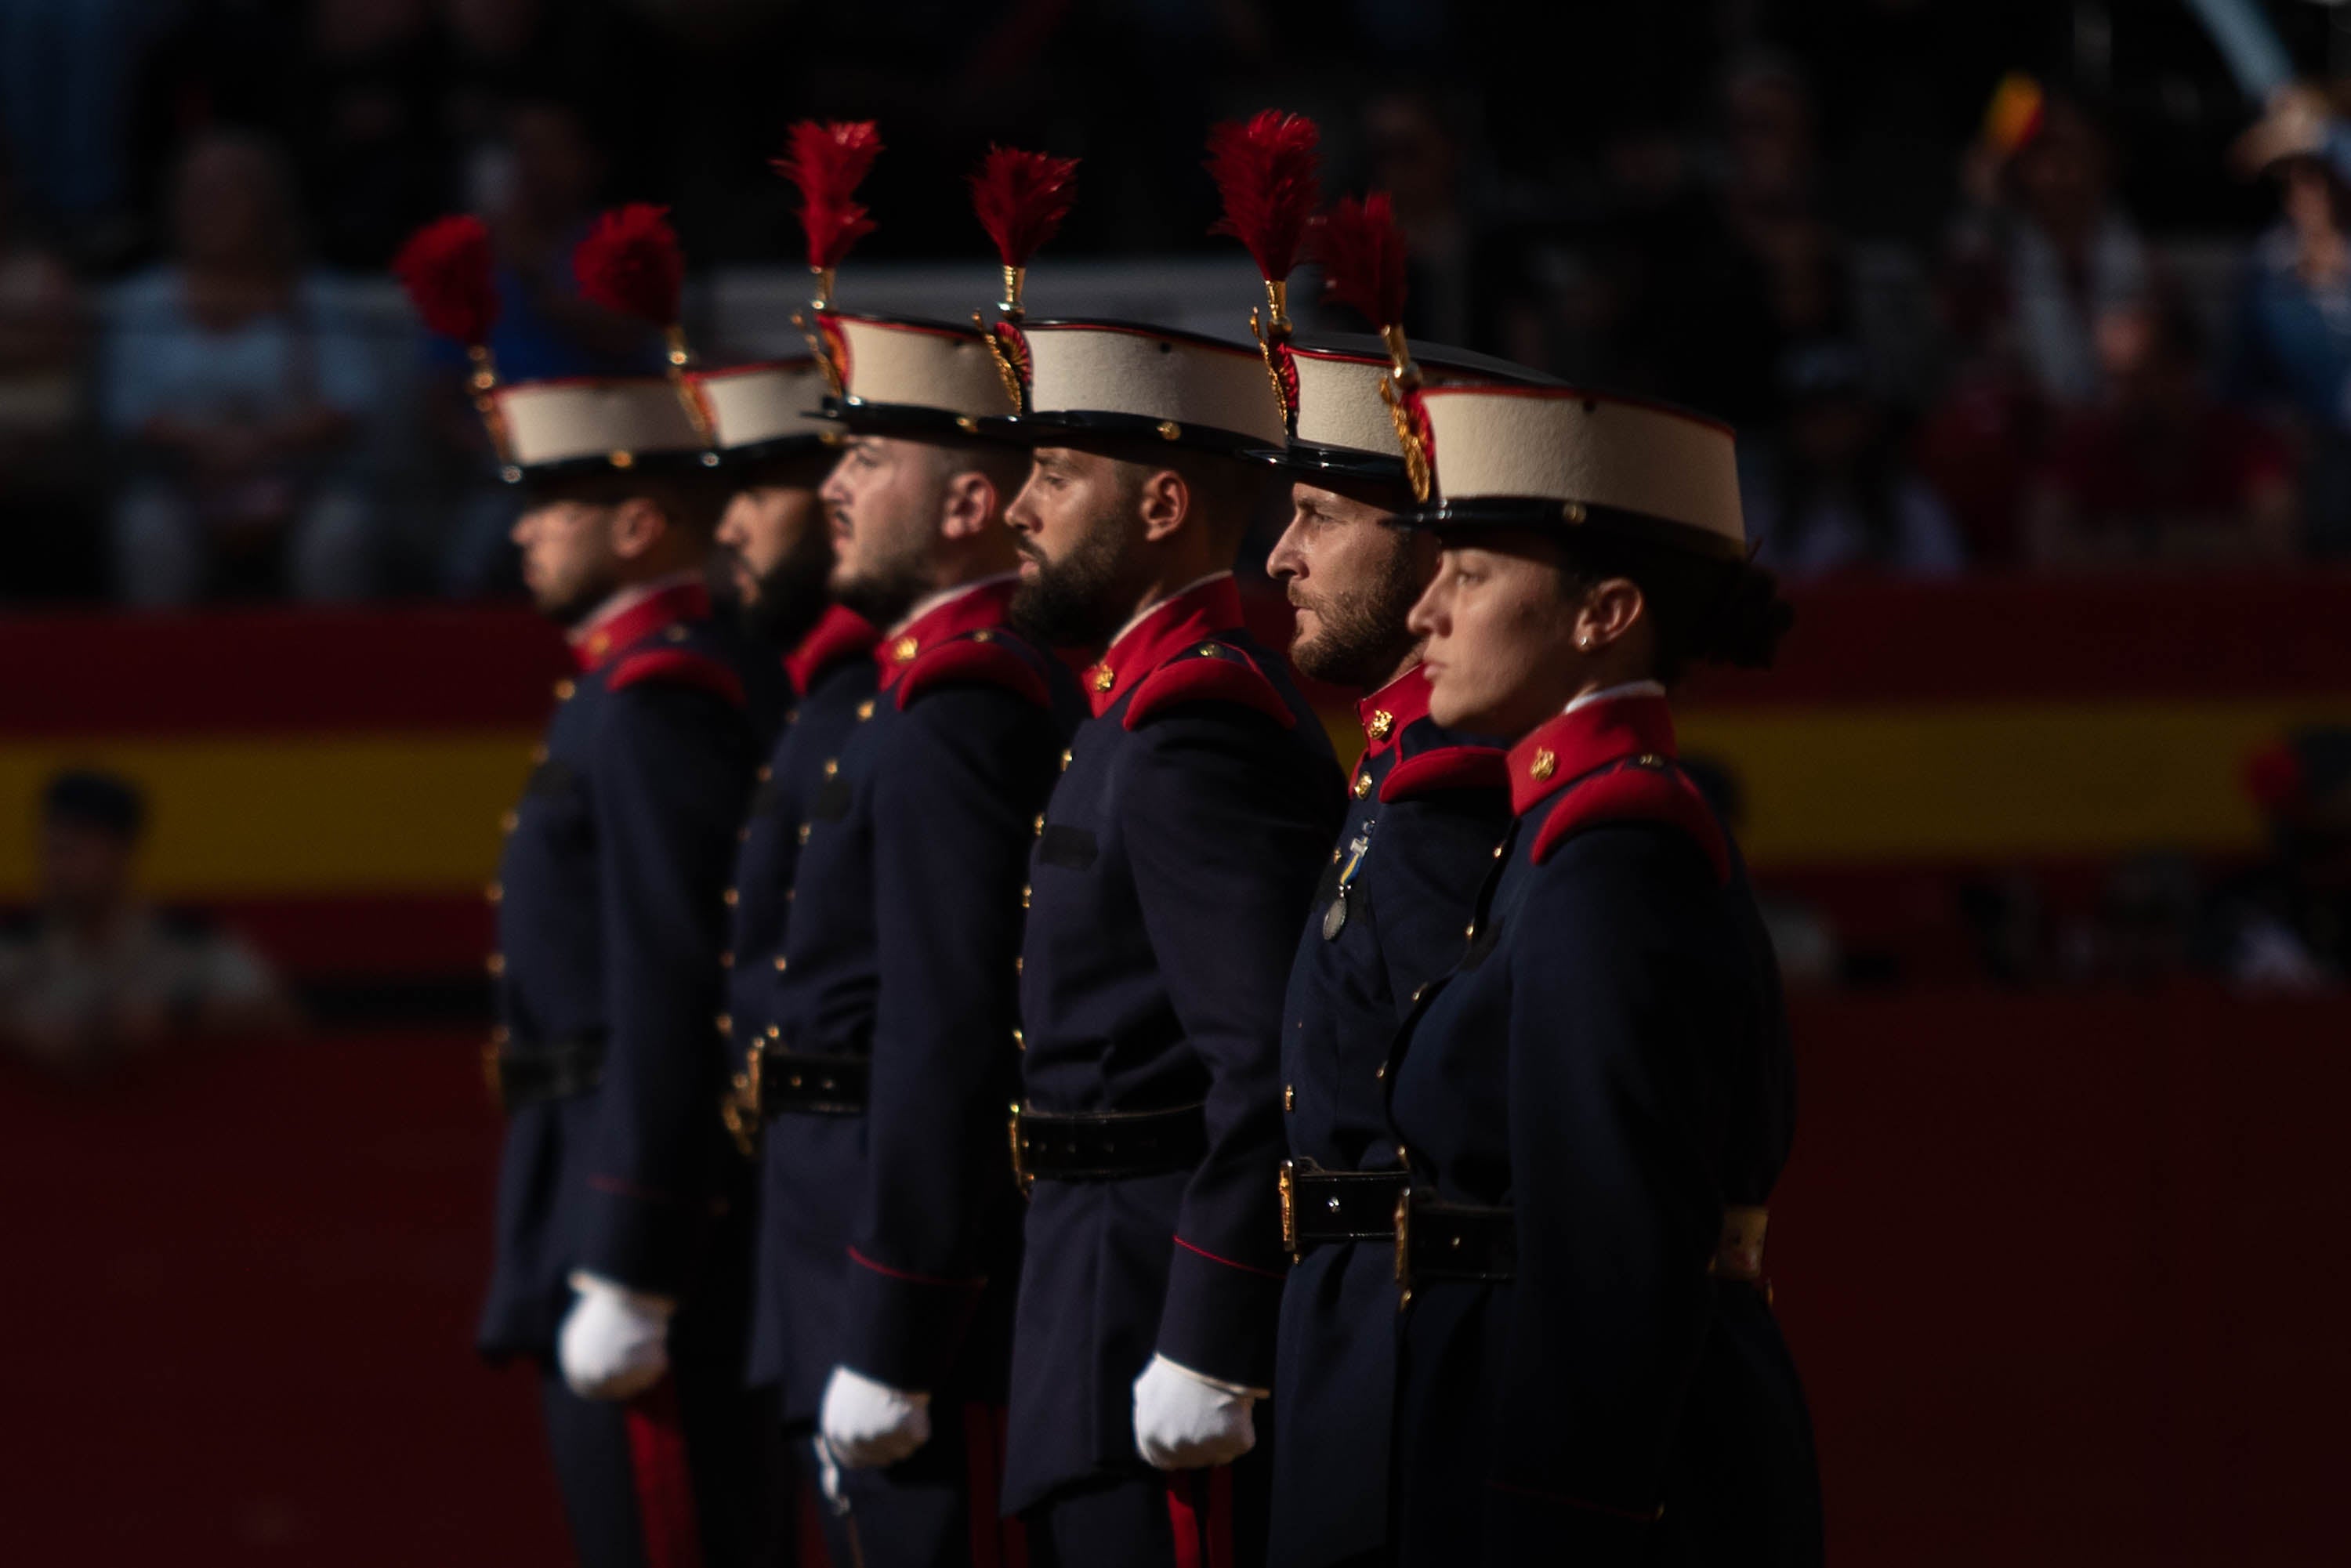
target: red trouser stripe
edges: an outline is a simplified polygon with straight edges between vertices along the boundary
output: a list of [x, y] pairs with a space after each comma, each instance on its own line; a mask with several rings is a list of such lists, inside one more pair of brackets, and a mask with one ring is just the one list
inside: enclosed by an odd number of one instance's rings
[[1166, 1479], [1166, 1496], [1173, 1539], [1175, 1568], [1205, 1568], [1201, 1548], [1200, 1523], [1193, 1498], [1195, 1472], [1172, 1473]]
[[998, 1523], [998, 1410], [976, 1403], [963, 1406], [967, 1473], [967, 1479], [970, 1568], [1002, 1568]]
[[701, 1568], [702, 1558], [692, 1483], [674, 1382], [668, 1378], [626, 1406], [625, 1417], [647, 1568]]

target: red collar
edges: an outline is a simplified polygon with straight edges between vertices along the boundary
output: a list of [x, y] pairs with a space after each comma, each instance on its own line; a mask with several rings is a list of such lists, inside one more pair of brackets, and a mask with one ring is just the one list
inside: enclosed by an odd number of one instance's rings
[[1096, 663], [1083, 672], [1081, 680], [1092, 713], [1099, 717], [1145, 677], [1190, 645], [1242, 626], [1244, 618], [1238, 583], [1227, 574], [1186, 591], [1157, 605], [1113, 643]]
[[1598, 702], [1552, 718], [1526, 736], [1507, 755], [1514, 813], [1523, 815], [1552, 794], [1596, 769], [1628, 758], [1647, 754], [1676, 756], [1675, 734], [1668, 705], [1664, 697], [1638, 695]]
[[613, 612], [601, 612], [574, 630], [570, 646], [575, 661], [583, 672], [595, 670], [636, 643], [680, 622], [706, 619], [710, 612], [709, 594], [705, 585], [697, 581], [673, 584]]
[[1009, 601], [1019, 584], [1009, 578], [972, 587], [916, 618], [893, 636], [876, 642], [872, 652], [881, 671], [880, 688], [887, 692], [920, 653], [939, 643], [976, 631], [1005, 625]]
[[1365, 757], [1376, 757], [1398, 743], [1405, 727], [1428, 714], [1429, 683], [1421, 665], [1417, 664], [1355, 705], [1366, 744]]
[[829, 606], [802, 641], [783, 657], [782, 664], [797, 695], [805, 697], [817, 676], [829, 666], [849, 657], [867, 653], [878, 638], [878, 631], [863, 617], [841, 605]]

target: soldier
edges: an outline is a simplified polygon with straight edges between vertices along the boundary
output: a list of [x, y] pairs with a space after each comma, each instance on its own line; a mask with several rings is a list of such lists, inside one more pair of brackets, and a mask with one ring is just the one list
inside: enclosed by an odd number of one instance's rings
[[1445, 546], [1437, 576], [1413, 612], [1437, 722], [1512, 737], [1508, 761], [1516, 819], [1468, 922], [1460, 965], [1424, 994], [1387, 1066], [1391, 1114], [1412, 1186], [1393, 1228], [1403, 1313], [1395, 1433], [1398, 1544], [1405, 1564], [1550, 1561], [1807, 1564], [1822, 1555], [1813, 1455], [1801, 1385], [1770, 1312], [1761, 1259], [1767, 1200], [1790, 1144], [1793, 1082], [1773, 957], [1733, 845], [1675, 758], [1665, 686], [1693, 659], [1764, 665], [1790, 612], [1745, 555], [1729, 430], [1679, 412], [1573, 390], [1430, 386], [1409, 402], [1416, 438], [1434, 441], [1438, 493], [1411, 515]]
[[[740, 1377], [740, 1309], [712, 1245], [721, 1141], [710, 1115], [725, 1066], [707, 1028], [718, 1007], [723, 889], [755, 757], [743, 686], [713, 628], [703, 575], [724, 493], [706, 449], [705, 416], [676, 377], [498, 384], [482, 341], [494, 308], [480, 225], [461, 218], [438, 224], [402, 255], [401, 269], [428, 321], [473, 348], [477, 401], [526, 507], [513, 532], [534, 601], [568, 632], [578, 673], [556, 685], [557, 709], [507, 831], [497, 884], [499, 951], [490, 958], [501, 1021], [487, 1064], [509, 1119], [498, 1187], [496, 1262], [477, 1339], [486, 1355], [538, 1360], [549, 1439], [580, 1560], [603, 1568], [689, 1560], [747, 1562], [758, 1526]], [[665, 229], [623, 222], [601, 226], [589, 243], [674, 251]], [[582, 247], [582, 284], [621, 257]], [[674, 319], [674, 287], [649, 308]]]
[[1007, 624], [1016, 559], [1002, 512], [1027, 468], [1024, 452], [973, 432], [1013, 405], [977, 328], [842, 313], [820, 301], [816, 323], [837, 393], [827, 406], [841, 434], [841, 457], [822, 490], [837, 553], [832, 594], [877, 627], [878, 691], [862, 702], [798, 822], [799, 858], [781, 949], [736, 956], [760, 973], [735, 1021], [762, 1037], [744, 1091], [767, 1118], [766, 1271], [780, 1311], [786, 1418], [815, 1425], [833, 1560], [872, 1567], [996, 1561], [1002, 1551], [997, 1500], [1012, 1286], [1018, 1276], [1019, 1197], [1005, 1166], [1001, 1115], [1015, 1083], [1016, 977], [1027, 852], [1080, 700], [1065, 667]]
[[1023, 1089], [1011, 1135], [1023, 1180], [1033, 1185], [1016, 1338], [1006, 1506], [1024, 1512], [1049, 1562], [1141, 1564], [1257, 1559], [1263, 1546], [1264, 1457], [1232, 1469], [1258, 1442], [1254, 1407], [1271, 1387], [1274, 1317], [1285, 1266], [1272, 1180], [1281, 1155], [1278, 1031], [1287, 963], [1343, 799], [1327, 737], [1276, 655], [1246, 634], [1231, 565], [1268, 479], [1241, 452], [1280, 445], [1285, 427], [1257, 351], [1132, 322], [1030, 323], [1019, 339], [1032, 377], [1013, 427], [1036, 444], [1032, 472], [1008, 517], [1022, 540], [1016, 622], [1062, 646], [1108, 648], [1082, 678], [1093, 716], [1078, 729], [1049, 808], [1036, 819], [1032, 905], [1022, 951]]
[[[1277, 1365], [1272, 1562], [1301, 1565], [1388, 1563], [1389, 1416], [1394, 1392], [1393, 1221], [1405, 1183], [1388, 1129], [1384, 1094], [1388, 1045], [1420, 988], [1453, 967], [1473, 901], [1510, 819], [1503, 753], [1499, 745], [1443, 727], [1428, 716], [1428, 685], [1408, 615], [1437, 568], [1437, 536], [1393, 526], [1415, 503], [1405, 447], [1389, 412], [1392, 398], [1422, 380], [1528, 386], [1542, 378], [1453, 350], [1408, 357], [1400, 330], [1402, 268], [1394, 268], [1392, 294], [1368, 302], [1386, 338], [1295, 344], [1290, 352], [1297, 386], [1293, 434], [1278, 460], [1291, 476], [1292, 519], [1267, 561], [1298, 612], [1290, 659], [1302, 674], [1364, 694], [1355, 706], [1365, 746], [1351, 783], [1349, 810], [1297, 947], [1282, 1027], [1283, 1101], [1290, 1151], [1280, 1183], [1285, 1241], [1295, 1262], [1283, 1293]], [[1376, 196], [1370, 223], [1349, 203], [1324, 224], [1322, 258], [1332, 292], [1352, 298], [1375, 248], [1401, 255], [1401, 240]]]
[[[716, 536], [740, 610], [740, 631], [790, 694], [737, 839], [729, 948], [718, 957], [726, 973], [726, 1019], [750, 1019], [768, 992], [769, 978], [755, 962], [737, 963], [737, 956], [779, 952], [804, 804], [821, 784], [820, 768], [854, 720], [854, 708], [873, 690], [872, 628], [854, 612], [828, 603], [827, 581], [834, 557], [818, 491], [836, 455], [837, 434], [810, 422], [821, 409], [825, 385], [813, 356], [688, 374], [711, 423], [723, 476], [733, 490]], [[777, 1414], [782, 1349], [772, 1328], [774, 1281], [754, 1276], [759, 1197], [756, 1109], [738, 1103], [738, 1087], [721, 1112], [744, 1159], [726, 1162], [726, 1257], [740, 1266], [754, 1431], [745, 1448], [762, 1463], [770, 1544], [762, 1560], [789, 1562], [797, 1550], [800, 1468]], [[758, 1038], [746, 1028], [730, 1029], [730, 1062], [737, 1086], [747, 1082], [747, 1052]]]

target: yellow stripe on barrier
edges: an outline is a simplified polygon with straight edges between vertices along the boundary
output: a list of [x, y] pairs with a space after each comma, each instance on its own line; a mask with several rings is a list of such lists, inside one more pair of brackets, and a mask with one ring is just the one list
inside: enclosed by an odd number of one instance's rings
[[2247, 757], [2299, 724], [2351, 724], [2351, 699], [2294, 702], [1953, 705], [1910, 708], [1763, 709], [1690, 713], [1679, 725], [1683, 754], [1724, 761], [1738, 777], [1745, 797], [1742, 846], [1758, 867], [2107, 855], [2158, 847], [2195, 852], [2236, 852], [2259, 847], [2262, 825], [2241, 782]]
[[137, 780], [149, 793], [152, 834], [141, 870], [141, 885], [164, 899], [439, 892], [478, 886], [494, 873], [499, 847], [499, 818], [514, 800], [528, 770], [531, 734], [425, 734], [206, 738], [202, 741], [64, 741], [0, 745], [0, 898], [22, 899], [34, 885], [33, 830], [39, 790], [56, 768], [77, 765], [100, 766]]
[[[1884, 865], [1968, 860], [2098, 857], [2151, 847], [2227, 853], [2257, 848], [2262, 828], [2240, 783], [2245, 758], [2298, 723], [2351, 724], [2351, 700], [2221, 704], [1950, 705], [1917, 708], [1765, 708], [1691, 712], [1680, 721], [1684, 753], [1727, 764], [1744, 792], [1743, 846], [1758, 867]], [[0, 745], [0, 899], [22, 899], [33, 885], [32, 821], [39, 787], [57, 768], [86, 762], [136, 778], [150, 792], [153, 827], [141, 880], [158, 896], [175, 899], [457, 892], [480, 885], [495, 872], [500, 818], [528, 774], [530, 734], [473, 733]]]

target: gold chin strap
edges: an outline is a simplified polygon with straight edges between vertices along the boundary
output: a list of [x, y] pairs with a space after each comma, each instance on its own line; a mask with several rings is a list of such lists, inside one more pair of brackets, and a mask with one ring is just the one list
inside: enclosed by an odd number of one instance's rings
[[1421, 377], [1412, 359], [1401, 324], [1382, 327], [1380, 335], [1391, 356], [1392, 369], [1380, 384], [1380, 395], [1387, 409], [1405, 459], [1407, 478], [1416, 502], [1426, 502], [1431, 493], [1434, 473], [1427, 447], [1410, 408], [1408, 394], [1416, 390]]

